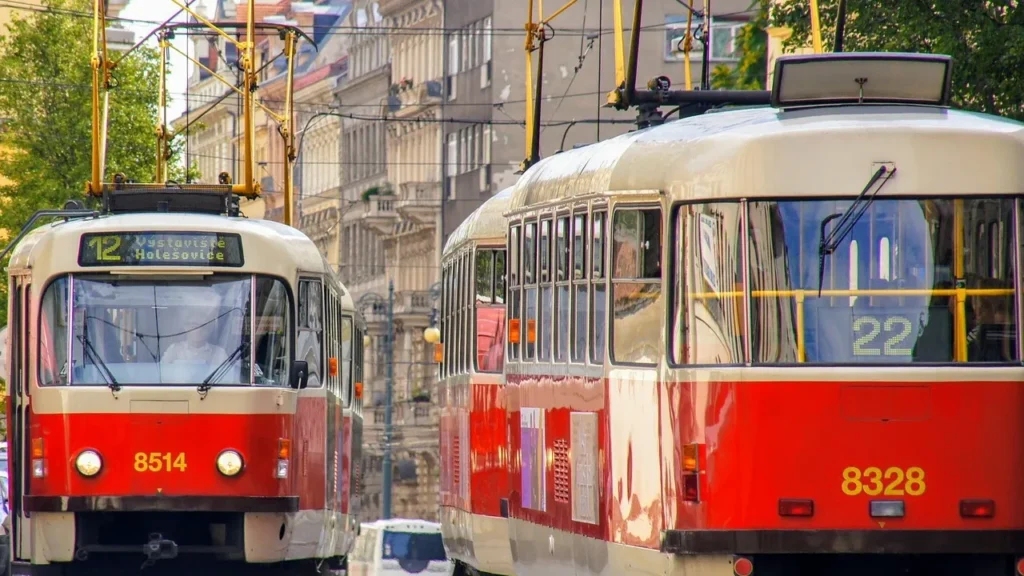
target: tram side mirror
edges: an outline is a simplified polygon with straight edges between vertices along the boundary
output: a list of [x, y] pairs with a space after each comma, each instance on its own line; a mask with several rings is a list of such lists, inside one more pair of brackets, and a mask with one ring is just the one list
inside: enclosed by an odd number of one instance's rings
[[289, 379], [290, 386], [294, 389], [303, 389], [307, 387], [308, 381], [308, 362], [297, 360], [292, 363]]

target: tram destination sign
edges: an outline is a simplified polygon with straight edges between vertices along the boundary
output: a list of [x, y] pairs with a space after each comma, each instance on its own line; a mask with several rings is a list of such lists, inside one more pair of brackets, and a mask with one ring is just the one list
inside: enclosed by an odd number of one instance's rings
[[78, 260], [80, 266], [188, 266], [241, 267], [244, 262], [240, 235], [204, 232], [117, 232], [85, 233], [81, 239]]

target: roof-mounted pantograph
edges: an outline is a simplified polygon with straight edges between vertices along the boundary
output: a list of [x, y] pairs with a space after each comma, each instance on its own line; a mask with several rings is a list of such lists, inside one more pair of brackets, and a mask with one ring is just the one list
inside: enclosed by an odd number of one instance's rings
[[[92, 163], [91, 178], [86, 184], [86, 191], [90, 196], [102, 198], [106, 211], [193, 210], [237, 213], [238, 196], [252, 199], [260, 195], [260, 185], [256, 177], [254, 109], [258, 107], [278, 123], [278, 130], [284, 141], [284, 224], [293, 225], [293, 163], [296, 158], [293, 91], [294, 69], [298, 41], [305, 40], [317, 46], [304, 32], [295, 26], [255, 22], [255, 1], [248, 1], [246, 22], [212, 22], [190, 7], [198, 0], [169, 0], [180, 8], [172, 17], [150, 32], [116, 60], [110, 60], [107, 44], [105, 0], [94, 0], [93, 52], [91, 59], [93, 74], [92, 107]], [[168, 131], [166, 114], [167, 94], [166, 77], [168, 56], [173, 49], [226, 85], [241, 98], [243, 106], [243, 176], [241, 182], [233, 183], [229, 172], [220, 172], [217, 184], [182, 184], [168, 181], [167, 164], [170, 158], [170, 144], [175, 135]], [[158, 116], [155, 126], [156, 144], [156, 167], [153, 183], [129, 183], [120, 173], [107, 182], [105, 172], [106, 137], [112, 73], [121, 61], [155, 35], [160, 43], [160, 78]], [[273, 111], [258, 100], [258, 73], [255, 51], [257, 33], [278, 33], [284, 42], [283, 54], [287, 60], [287, 82], [283, 114]], [[197, 29], [220, 36], [237, 48], [243, 80], [239, 86], [225, 79], [198, 60], [173, 46], [171, 42], [177, 29], [191, 35]], [[172, 22], [184, 11], [197, 21], [181, 23]]]

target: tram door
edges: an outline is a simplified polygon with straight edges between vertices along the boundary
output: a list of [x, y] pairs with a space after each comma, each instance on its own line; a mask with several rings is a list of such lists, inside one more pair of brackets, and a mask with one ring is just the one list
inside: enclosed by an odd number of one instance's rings
[[31, 531], [30, 520], [24, 509], [24, 497], [27, 493], [30, 479], [32, 455], [29, 437], [29, 380], [31, 372], [29, 368], [31, 301], [30, 276], [12, 276], [10, 290], [11, 303], [8, 333], [8, 372], [9, 378], [7, 394], [8, 439], [9, 467], [10, 529], [11, 557], [14, 561], [31, 559]]

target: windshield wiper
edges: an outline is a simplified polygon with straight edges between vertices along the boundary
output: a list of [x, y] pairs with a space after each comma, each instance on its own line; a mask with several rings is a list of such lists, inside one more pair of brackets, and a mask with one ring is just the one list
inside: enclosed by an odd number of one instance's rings
[[108, 386], [112, 392], [119, 392], [122, 388], [117, 382], [107, 364], [102, 359], [90, 340], [84, 339], [80, 334], [76, 337], [81, 342], [86, 353], [92, 360], [95, 366], [99, 367], [101, 372], [109, 382]]
[[[836, 213], [824, 218], [820, 224], [819, 259], [819, 267], [818, 271], [819, 287], [818, 295], [820, 296], [822, 289], [825, 256], [832, 254], [849, 234], [862, 216], [870, 206], [881, 189], [896, 172], [895, 166], [890, 170], [886, 165], [882, 165], [873, 175], [860, 194], [842, 214]], [[826, 238], [825, 229], [828, 223], [835, 218], [841, 219]], [[885, 177], [870, 196], [867, 195], [871, 189], [882, 177]]]
[[247, 346], [248, 342], [243, 342], [203, 380], [201, 384], [197, 388], [197, 392], [204, 397], [208, 393], [211, 388], [211, 382], [215, 379], [220, 377], [223, 370], [241, 356], [242, 352]]

